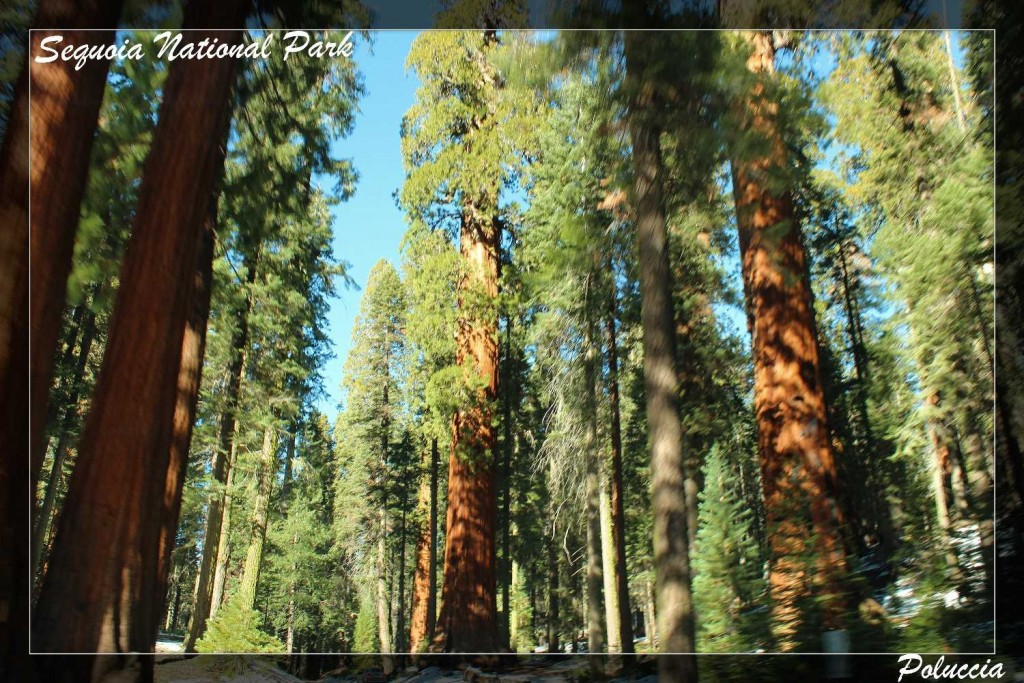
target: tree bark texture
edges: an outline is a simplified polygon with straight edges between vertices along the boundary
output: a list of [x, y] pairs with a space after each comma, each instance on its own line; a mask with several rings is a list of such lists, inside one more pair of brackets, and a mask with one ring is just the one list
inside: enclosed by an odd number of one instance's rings
[[[807, 262], [789, 185], [785, 144], [778, 126], [778, 105], [768, 90], [775, 63], [771, 32], [748, 35], [751, 53], [747, 63], [753, 85], [738, 105], [740, 142], [733, 146], [732, 166], [743, 279], [752, 339], [755, 373], [755, 405], [767, 520], [770, 532], [770, 591], [773, 603], [773, 624], [778, 646], [784, 650], [796, 647], [795, 632], [805, 616], [802, 606], [812, 597], [823, 611], [825, 628], [840, 629], [844, 610], [843, 587], [846, 565], [842, 532], [843, 518], [837, 499], [836, 469], [822, 385], [812, 297], [808, 280]], [[806, 560], [808, 553], [816, 555], [813, 564]]]
[[[30, 58], [41, 53], [40, 41], [56, 32], [35, 31], [14, 93], [6, 135], [0, 150], [0, 387], [0, 449], [5, 455], [0, 461], [0, 547], [11, 549], [0, 556], [0, 680], [19, 680], [28, 675], [26, 623], [29, 617], [29, 597], [25, 589], [31, 549], [15, 539], [31, 524], [35, 487], [45, 448], [43, 435], [57, 339], [81, 201], [84, 192], [92, 143], [109, 63], [97, 60], [76, 71], [72, 62], [36, 63]], [[33, 25], [42, 28], [59, 27], [66, 40], [77, 44], [86, 40], [113, 39], [113, 32], [86, 32], [72, 29], [114, 28], [120, 13], [120, 2], [101, 0], [74, 2], [67, 0], [40, 0]], [[31, 311], [29, 303], [29, 251], [33, 255]]]
[[[654, 92], [643, 76], [645, 70], [644, 35], [629, 30], [625, 34], [625, 52], [631, 95], [629, 123], [634, 173], [634, 201], [636, 220], [636, 239], [639, 255], [645, 393], [651, 463], [655, 580], [660, 653], [695, 653], [695, 632], [688, 543], [687, 504], [685, 486], [686, 477], [679, 406], [678, 375], [675, 354], [675, 329], [669, 261], [669, 248], [662, 187], [662, 164], [658, 128], [653, 120]], [[659, 680], [689, 682], [697, 681], [697, 662], [694, 654], [659, 657]]]
[[497, 316], [492, 304], [498, 297], [500, 229], [493, 216], [483, 216], [471, 202], [463, 208], [460, 248], [465, 271], [459, 285], [460, 320], [457, 335], [457, 360], [464, 368], [470, 385], [479, 388], [472, 404], [455, 411], [452, 430], [452, 453], [450, 458], [442, 602], [432, 648], [448, 652], [497, 652], [497, 625], [495, 557], [497, 505], [495, 460], [497, 443], [493, 420], [493, 412], [498, 386]]
[[[164, 497], [174, 426], [182, 348], [188, 313], [188, 282], [194, 270], [203, 231], [196, 206], [206, 207], [214, 179], [210, 140], [220, 140], [237, 60], [184, 61], [171, 64], [153, 143], [145, 165], [136, 218], [123, 263], [107, 348], [91, 411], [85, 425], [48, 572], [33, 622], [33, 645], [37, 651], [96, 652], [152, 652], [161, 604], [153, 595], [160, 572], [160, 533], [163, 511], [153, 512], [151, 503]], [[186, 26], [229, 27], [241, 25], [249, 3], [238, 1], [201, 6], [193, 4], [186, 9]], [[138, 664], [131, 656], [82, 660], [96, 679], [113, 670], [137, 667], [141, 675], [152, 666], [151, 658]], [[241, 31], [215, 32], [220, 42], [240, 42]], [[186, 31], [187, 41], [214, 37], [214, 31]]]

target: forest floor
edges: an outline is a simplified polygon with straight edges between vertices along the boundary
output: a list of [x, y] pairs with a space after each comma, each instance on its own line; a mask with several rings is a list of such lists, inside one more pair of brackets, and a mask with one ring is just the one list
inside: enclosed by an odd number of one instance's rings
[[[468, 681], [480, 683], [571, 683], [590, 679], [588, 657], [561, 657], [541, 657], [525, 659], [498, 669], [487, 667], [465, 666], [456, 668], [445, 666], [430, 666], [420, 669], [412, 667], [393, 673], [388, 679], [388, 683], [464, 683]], [[155, 683], [306, 683], [303, 679], [295, 677], [274, 666], [272, 659], [253, 656], [227, 655], [183, 658], [171, 657], [157, 659]], [[653, 683], [656, 679], [649, 658], [641, 658], [639, 666], [627, 677], [622, 676], [620, 662], [613, 658], [608, 664], [606, 671], [610, 678], [602, 679], [609, 683], [630, 681], [634, 683]], [[364, 678], [367, 672], [343, 673], [336, 671], [323, 676], [318, 683], [362, 683], [366, 680], [378, 680], [372, 677]]]

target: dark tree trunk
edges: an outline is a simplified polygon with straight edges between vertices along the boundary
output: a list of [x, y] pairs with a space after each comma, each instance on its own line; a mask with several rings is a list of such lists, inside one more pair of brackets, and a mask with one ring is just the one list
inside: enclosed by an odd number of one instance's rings
[[[691, 588], [684, 458], [678, 394], [679, 379], [675, 355], [675, 330], [669, 262], [669, 246], [662, 192], [662, 164], [658, 128], [652, 118], [656, 107], [652, 85], [644, 81], [645, 57], [644, 35], [629, 30], [625, 34], [625, 52], [631, 96], [629, 127], [633, 153], [636, 236], [639, 254], [646, 405], [650, 442], [658, 628], [661, 653], [695, 653], [695, 626]], [[663, 681], [692, 682], [697, 680], [697, 662], [694, 654], [659, 657], [659, 679]]]
[[161, 513], [159, 546], [160, 568], [154, 595], [163, 595], [166, 590], [166, 578], [175, 545], [183, 484], [186, 475], [192, 435], [199, 395], [205, 350], [206, 335], [211, 303], [213, 271], [216, 242], [219, 187], [223, 172], [230, 118], [230, 109], [226, 109], [222, 124], [220, 144], [213, 149], [214, 188], [204, 209], [205, 216], [196, 220], [203, 221], [203, 232], [191, 285], [189, 311], [183, 338], [171, 444], [164, 491], [161, 499], [164, 503]]
[[429, 636], [433, 632], [436, 625], [437, 611], [437, 546], [438, 524], [438, 483], [440, 460], [437, 438], [431, 440], [430, 498], [429, 545], [428, 594], [427, 607], [427, 628], [425, 636]]
[[547, 637], [549, 653], [560, 652], [559, 633], [559, 580], [557, 527], [553, 515], [550, 524], [550, 534], [547, 545], [547, 574], [548, 592]]
[[[939, 529], [939, 539], [947, 564], [954, 579], [959, 582], [964, 579], [953, 539], [953, 519], [956, 512], [953, 493], [953, 458], [951, 454], [951, 436], [939, 416], [933, 415], [927, 419], [927, 430], [932, 445], [933, 457], [932, 478], [933, 494], [936, 505], [936, 517]], [[926, 400], [933, 410], [938, 410], [939, 404], [938, 394], [933, 392]]]
[[612, 522], [613, 550], [617, 584], [616, 588], [618, 604], [621, 647], [623, 653], [629, 654], [634, 652], [632, 623], [626, 563], [624, 502], [624, 489], [622, 463], [621, 419], [619, 401], [618, 356], [616, 331], [617, 295], [613, 284], [605, 320], [608, 349], [607, 353], [611, 448], [610, 498]]
[[[48, 572], [33, 620], [33, 646], [39, 651], [144, 653], [153, 651], [161, 603], [153, 596], [163, 572], [159, 542], [168, 510], [150, 511], [151, 503], [165, 495], [175, 424], [182, 347], [189, 309], [189, 282], [202, 240], [201, 207], [206, 208], [214, 182], [214, 160], [209, 141], [220, 140], [237, 60], [183, 61], [171, 64], [152, 146], [146, 162], [134, 225], [123, 263], [106, 354], [84, 430]], [[188, 5], [185, 26], [225, 27], [240, 26], [249, 3], [238, 1], [208, 5]], [[129, 670], [146, 679], [151, 674], [152, 658], [123, 655], [75, 660], [80, 672], [97, 679], [109, 672]], [[242, 31], [212, 32], [186, 32], [186, 41], [217, 37], [221, 42], [238, 43]]]
[[[30, 57], [40, 54], [40, 41], [59, 32], [69, 42], [113, 40], [113, 32], [84, 32], [70, 29], [115, 27], [120, 11], [120, 2], [100, 0], [73, 2], [66, 0], [40, 0], [34, 26], [66, 29], [32, 32], [30, 51], [15, 89], [6, 135], [0, 153], [0, 387], [0, 448], [6, 456], [0, 459], [0, 547], [11, 550], [0, 553], [0, 648], [0, 680], [24, 680], [27, 670], [29, 596], [26, 590], [31, 549], [17, 540], [33, 521], [31, 504], [45, 446], [43, 431], [47, 399], [52, 380], [54, 353], [92, 144], [108, 68], [107, 61], [92, 61], [76, 72], [73, 62], [35, 63]], [[29, 306], [29, 243], [32, 253], [32, 300]], [[32, 115], [30, 138], [29, 65], [31, 63]], [[29, 193], [32, 197], [31, 226], [29, 220]]]
[[605, 659], [597, 654], [606, 650], [604, 626], [603, 578], [600, 508], [600, 451], [597, 437], [596, 366], [597, 361], [594, 336], [592, 332], [593, 324], [587, 323], [588, 331], [585, 342], [586, 354], [584, 361], [584, 381], [583, 394], [585, 418], [587, 422], [585, 459], [586, 457], [586, 580], [585, 587], [586, 623], [590, 669], [595, 676], [603, 676]]
[[[813, 306], [808, 280], [805, 252], [789, 186], [781, 187], [777, 175], [788, 173], [785, 145], [777, 123], [778, 104], [770, 99], [763, 81], [774, 72], [774, 50], [771, 33], [753, 33], [750, 38], [751, 54], [746, 65], [754, 76], [754, 85], [737, 104], [741, 142], [733, 147], [732, 169], [744, 287], [751, 330], [755, 372], [755, 405], [771, 553], [770, 582], [776, 640], [783, 651], [796, 646], [795, 633], [804, 619], [800, 603], [813, 595], [824, 612], [825, 628], [841, 629], [844, 602], [846, 563], [842, 530], [843, 521], [837, 498], [836, 468], [822, 386]], [[812, 539], [815, 558], [812, 568], [799, 556], [812, 550], [807, 540]]]
[[495, 302], [498, 295], [501, 230], [495, 218], [481, 216], [480, 208], [469, 204], [463, 210], [460, 247], [465, 273], [459, 285], [460, 322], [457, 334], [457, 361], [485, 387], [471, 404], [457, 410], [453, 418], [452, 449], [449, 466], [448, 502], [441, 610], [431, 648], [448, 652], [497, 652], [496, 575], [494, 562], [496, 535], [496, 437], [492, 419], [498, 381], [497, 316], [468, 310], [479, 307], [478, 301]]
[[403, 652], [408, 649], [403, 641], [406, 636], [406, 597], [405, 592], [406, 584], [405, 577], [406, 571], [405, 567], [406, 549], [406, 530], [407, 514], [403, 504], [399, 536], [399, 568], [398, 603], [397, 626], [395, 636], [395, 648], [397, 652]]
[[[512, 561], [510, 551], [511, 511], [511, 464], [513, 452], [512, 423], [514, 393], [511, 380], [513, 373], [508, 372], [505, 380], [501, 382], [502, 396], [502, 425], [503, 429], [502, 450], [502, 464], [500, 493], [502, 497], [501, 533], [502, 537], [501, 591], [502, 595], [501, 636], [503, 645], [509, 648], [511, 639], [510, 600]], [[506, 317], [505, 367], [511, 371], [512, 355], [512, 317]]]

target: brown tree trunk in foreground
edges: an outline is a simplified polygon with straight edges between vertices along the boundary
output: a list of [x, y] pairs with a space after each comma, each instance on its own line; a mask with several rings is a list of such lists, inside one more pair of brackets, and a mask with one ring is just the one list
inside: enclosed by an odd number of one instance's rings
[[632, 620], [632, 613], [630, 605], [625, 544], [624, 491], [622, 464], [621, 422], [619, 400], [618, 357], [616, 327], [617, 294], [613, 285], [605, 321], [608, 348], [607, 353], [611, 449], [610, 496], [613, 548], [617, 602], [619, 614], [619, 637], [622, 652], [628, 654], [634, 652]]
[[429, 476], [423, 479], [420, 485], [418, 506], [423, 517], [417, 538], [415, 568], [413, 591], [413, 607], [410, 631], [409, 650], [414, 652], [423, 650], [432, 631], [436, 615], [436, 561], [437, 481], [438, 453], [436, 438], [431, 440], [430, 450], [425, 453], [428, 467]]
[[[159, 562], [151, 597], [163, 599], [167, 591], [167, 578], [176, 541], [183, 485], [186, 474], [201, 381], [207, 328], [211, 301], [213, 268], [216, 234], [217, 197], [215, 192], [211, 192], [195, 269], [192, 279], [188, 315], [183, 336], [170, 448], [160, 505], [152, 505], [148, 512], [156, 517], [154, 524], [159, 524], [158, 552]], [[220, 154], [214, 173], [219, 177], [223, 169], [223, 154]], [[226, 137], [227, 124], [225, 120], [224, 128]]]
[[[494, 563], [496, 538], [496, 437], [492, 417], [498, 382], [497, 313], [479, 302], [495, 302], [498, 297], [500, 228], [493, 217], [481, 215], [479, 208], [469, 203], [463, 208], [460, 247], [465, 273], [459, 284], [460, 321], [457, 336], [457, 360], [476, 381], [483, 381], [484, 388], [471, 404], [455, 411], [452, 429], [452, 451], [449, 467], [448, 502], [441, 609], [431, 648], [448, 652], [493, 652], [497, 651], [496, 575]], [[481, 307], [490, 312], [480, 313]]]
[[[38, 651], [95, 652], [152, 652], [156, 636], [161, 596], [153, 596], [154, 578], [160, 571], [159, 542], [162, 513], [150, 514], [152, 503], [164, 495], [173, 433], [183, 338], [188, 311], [188, 282], [195, 266], [202, 234], [197, 205], [206, 207], [214, 181], [210, 140], [220, 140], [237, 60], [172, 62], [152, 146], [146, 161], [136, 217], [124, 259], [105, 358], [79, 448], [78, 460], [64, 507], [48, 573], [33, 620], [33, 645]], [[248, 3], [238, 1], [208, 5], [190, 4], [186, 11], [186, 26], [239, 26], [244, 19]], [[150, 657], [118, 656], [80, 659], [81, 673], [88, 669], [95, 680], [119, 668], [147, 678], [153, 664]], [[242, 31], [186, 31], [186, 41], [218, 37], [224, 43], [239, 43]]]
[[[695, 653], [695, 623], [691, 588], [682, 428], [679, 412], [678, 375], [675, 354], [675, 328], [669, 260], [669, 248], [662, 187], [662, 164], [658, 129], [652, 118], [656, 105], [652, 88], [642, 77], [645, 71], [645, 36], [635, 31], [626, 31], [625, 36], [626, 75], [632, 89], [629, 122], [633, 154], [636, 237], [639, 255], [646, 407], [651, 455], [651, 476], [658, 629], [660, 636], [660, 653]], [[697, 660], [694, 654], [659, 657], [659, 680], [691, 683], [697, 680]]]
[[[751, 330], [755, 372], [755, 408], [759, 431], [759, 445], [771, 546], [770, 591], [773, 603], [773, 625], [779, 648], [785, 650], [797, 646], [793, 635], [803, 618], [799, 604], [813, 596], [823, 606], [826, 629], [840, 629], [844, 610], [843, 585], [846, 569], [841, 515], [836, 497], [836, 470], [821, 380], [814, 313], [804, 248], [793, 206], [791, 190], [781, 177], [788, 172], [785, 146], [776, 119], [779, 105], [766, 95], [765, 81], [774, 71], [774, 49], [770, 32], [749, 34], [752, 53], [746, 64], [757, 80], [739, 105], [741, 143], [734, 148], [732, 165], [743, 279]], [[813, 567], [800, 558], [810, 552], [816, 555]], [[815, 539], [813, 548], [808, 547], [808, 539]]]
[[[23, 680], [27, 674], [29, 596], [27, 590], [30, 548], [18, 540], [32, 522], [32, 500], [45, 446], [42, 434], [53, 370], [53, 360], [90, 153], [108, 67], [107, 61], [92, 61], [76, 72], [73, 62], [36, 63], [28, 59], [41, 53], [38, 43], [55, 32], [36, 31], [31, 35], [32, 43], [14, 93], [7, 130], [0, 153], [0, 388], [0, 487], [0, 548], [6, 549], [0, 556], [0, 680]], [[78, 32], [69, 29], [115, 27], [120, 11], [120, 1], [40, 0], [34, 26], [61, 28], [66, 42], [113, 39], [113, 32]], [[35, 261], [32, 266], [32, 307], [29, 311], [29, 242]], [[31, 64], [31, 137], [29, 136], [29, 64]], [[32, 222], [29, 226], [29, 191], [32, 198]], [[32, 348], [28, 345], [30, 327], [32, 331]], [[32, 374], [32, 396], [27, 395]]]
[[[95, 59], [76, 71], [74, 61], [35, 62], [33, 57], [42, 56], [41, 40], [57, 35], [64, 36], [61, 44], [101, 44], [114, 42], [114, 31], [77, 31], [71, 29], [114, 28], [120, 15], [120, 0], [94, 0], [85, 3], [56, 0], [41, 1], [33, 26], [58, 30], [32, 32], [28, 68], [22, 68], [0, 163], [0, 222], [3, 226], [0, 297], [0, 368], [5, 370], [8, 349], [20, 354], [26, 343], [24, 312], [29, 309], [26, 287], [28, 283], [25, 227], [29, 225], [29, 193], [31, 197], [31, 308], [29, 312], [32, 337], [30, 355], [32, 421], [30, 427], [33, 483], [43, 459], [43, 436], [56, 347], [82, 197], [84, 193], [92, 144], [110, 62]], [[18, 431], [24, 431], [24, 423], [17, 423]], [[23, 394], [16, 397], [23, 404]]]

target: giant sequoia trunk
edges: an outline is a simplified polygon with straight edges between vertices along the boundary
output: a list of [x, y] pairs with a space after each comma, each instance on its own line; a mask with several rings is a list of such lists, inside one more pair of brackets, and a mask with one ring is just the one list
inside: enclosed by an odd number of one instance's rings
[[[162, 597], [155, 594], [161, 572], [160, 533], [166, 515], [158, 502], [164, 499], [174, 431], [182, 351], [191, 287], [185, 286], [193, 272], [202, 235], [197, 206], [206, 207], [214, 181], [214, 160], [209, 143], [220, 139], [237, 60], [185, 61], [171, 63], [158, 124], [144, 170], [135, 222], [123, 263], [106, 354], [82, 437], [50, 564], [33, 621], [33, 645], [39, 652], [151, 652], [154, 646]], [[186, 11], [186, 26], [233, 27], [243, 22], [248, 3], [238, 0], [210, 5], [191, 4]], [[78, 658], [79, 676], [99, 678], [112, 669], [134, 667], [144, 676], [153, 663], [149, 658], [116, 657], [98, 659]], [[221, 42], [238, 43], [242, 32], [187, 31], [186, 41], [217, 37]]]
[[[40, 53], [40, 41], [59, 32], [69, 42], [113, 40], [113, 32], [89, 32], [71, 29], [115, 27], [121, 4], [118, 0], [40, 0], [34, 26], [63, 29], [32, 32], [30, 51], [15, 89], [7, 131], [0, 153], [0, 387], [0, 449], [5, 455], [0, 461], [0, 547], [7, 549], [0, 556], [0, 679], [22, 677], [27, 641], [29, 599], [25, 589], [30, 548], [16, 540], [31, 523], [30, 500], [42, 462], [47, 398], [52, 379], [54, 354], [91, 149], [109, 62], [93, 61], [76, 71], [73, 62], [36, 63], [30, 58]], [[29, 242], [34, 260], [31, 270], [33, 296], [29, 307]], [[30, 375], [32, 396], [25, 401]], [[31, 227], [29, 223], [29, 194], [32, 198]], [[31, 70], [31, 137], [29, 96]], [[28, 343], [30, 328], [32, 333], [31, 352]]]
[[[119, 0], [94, 0], [82, 3], [59, 0], [42, 1], [33, 25], [57, 30], [32, 32], [28, 67], [21, 72], [0, 161], [0, 224], [4, 225], [0, 245], [0, 320], [0, 373], [5, 387], [24, 386], [26, 382], [11, 383], [27, 365], [31, 373], [31, 474], [34, 482], [43, 458], [43, 437], [54, 359], [81, 202], [84, 193], [92, 144], [109, 64], [108, 60], [91, 60], [79, 70], [71, 60], [37, 64], [33, 58], [41, 54], [40, 41], [55, 35], [63, 36], [63, 44], [98, 44], [114, 42], [114, 31], [87, 31], [74, 29], [114, 28], [122, 7]], [[31, 199], [31, 309], [28, 296], [28, 253], [24, 227], [29, 225], [29, 195]], [[27, 330], [23, 314], [29, 311], [32, 339], [30, 363], [24, 364]], [[2, 435], [5, 451], [15, 434], [24, 431], [24, 421], [10, 424], [17, 432], [8, 432], [5, 422]], [[24, 407], [23, 395], [18, 392], [4, 392]], [[2, 414], [5, 420], [14, 417], [4, 404]]]
[[[658, 628], [660, 653], [695, 653], [695, 626], [691, 587], [682, 427], [679, 412], [678, 374], [675, 353], [675, 327], [673, 310], [668, 237], [663, 200], [662, 177], [663, 172], [658, 128], [654, 119], [656, 104], [652, 85], [645, 80], [645, 36], [635, 31], [626, 31], [624, 44], [627, 67], [627, 81], [631, 90], [629, 122], [634, 174], [634, 200], [639, 258], [646, 408], [651, 459], [651, 475]], [[659, 681], [696, 682], [697, 662], [694, 654], [659, 657]]]
[[778, 104], [772, 98], [769, 81], [774, 70], [774, 49], [770, 32], [749, 34], [751, 54], [747, 62], [752, 86], [737, 104], [739, 138], [732, 147], [732, 167], [742, 269], [755, 369], [755, 407], [759, 433], [759, 447], [771, 548], [770, 581], [775, 633], [780, 649], [795, 647], [795, 632], [805, 617], [802, 606], [812, 599], [823, 609], [825, 628], [840, 628], [843, 609], [843, 582], [846, 571], [841, 515], [836, 497], [836, 471], [821, 380], [814, 314], [805, 253], [789, 186], [785, 144], [778, 126]]
[[497, 642], [495, 549], [496, 539], [496, 483], [495, 479], [496, 437], [493, 422], [493, 408], [497, 392], [498, 372], [497, 317], [493, 304], [498, 296], [500, 229], [495, 217], [485, 215], [470, 201], [463, 208], [460, 247], [465, 272], [459, 284], [460, 319], [457, 334], [457, 361], [465, 370], [470, 386], [481, 386], [471, 404], [458, 409], [453, 417], [452, 448], [449, 466], [448, 502], [441, 610], [435, 631], [433, 648], [451, 652], [496, 652]]
[[[212, 191], [205, 212], [202, 237], [190, 288], [190, 301], [181, 349], [181, 356], [172, 426], [172, 434], [160, 506], [153, 505], [147, 512], [156, 517], [155, 524], [159, 525], [158, 552], [159, 562], [153, 597], [163, 598], [167, 591], [167, 577], [176, 540], [184, 480], [186, 475], [192, 435], [199, 395], [212, 290], [213, 265], [216, 235], [217, 191]], [[219, 177], [223, 169], [225, 140], [215, 158], [215, 174]], [[226, 135], [228, 124], [225, 120], [223, 129]]]

